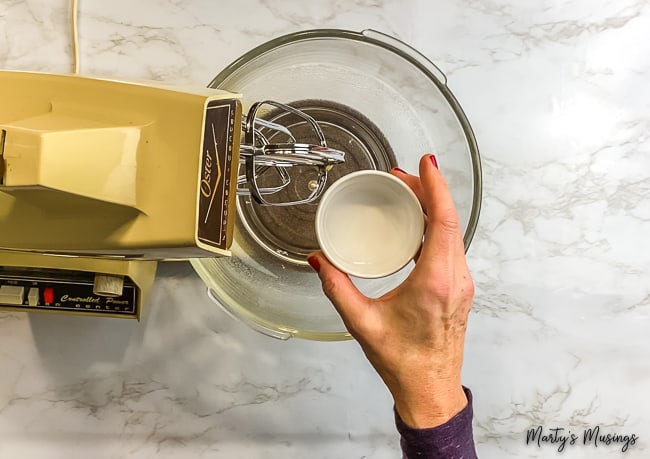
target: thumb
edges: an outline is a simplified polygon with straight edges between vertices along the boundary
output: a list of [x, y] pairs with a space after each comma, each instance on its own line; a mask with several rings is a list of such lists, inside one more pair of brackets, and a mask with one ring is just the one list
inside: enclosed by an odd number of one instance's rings
[[315, 252], [309, 255], [308, 260], [313, 269], [317, 272], [322, 284], [322, 288], [324, 293], [332, 303], [345, 322], [349, 329], [351, 323], [355, 323], [355, 317], [359, 314], [361, 306], [369, 300], [357, 288], [352, 282], [347, 274], [341, 271], [329, 262], [329, 260], [320, 252]]

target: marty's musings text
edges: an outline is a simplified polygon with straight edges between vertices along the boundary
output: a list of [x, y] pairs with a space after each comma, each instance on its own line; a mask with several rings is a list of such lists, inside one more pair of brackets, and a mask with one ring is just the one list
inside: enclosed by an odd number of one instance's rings
[[613, 432], [607, 432], [599, 426], [586, 428], [581, 431], [574, 431], [560, 427], [545, 429], [542, 425], [528, 429], [526, 436], [526, 445], [534, 445], [540, 448], [551, 445], [555, 447], [558, 452], [562, 452], [569, 448], [577, 445], [597, 448], [618, 446], [622, 452], [626, 452], [638, 442], [639, 436], [634, 433], [624, 434]]

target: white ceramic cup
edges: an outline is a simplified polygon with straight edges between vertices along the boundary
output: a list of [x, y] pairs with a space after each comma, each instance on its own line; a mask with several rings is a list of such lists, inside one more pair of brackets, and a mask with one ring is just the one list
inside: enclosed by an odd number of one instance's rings
[[353, 276], [363, 278], [375, 278], [384, 277], [399, 271], [411, 261], [421, 246], [424, 229], [424, 219], [421, 206], [414, 192], [402, 181], [389, 173], [371, 170], [363, 170], [348, 174], [335, 182], [322, 196], [316, 215], [315, 223], [318, 242], [322, 251], [332, 264], [341, 270]]

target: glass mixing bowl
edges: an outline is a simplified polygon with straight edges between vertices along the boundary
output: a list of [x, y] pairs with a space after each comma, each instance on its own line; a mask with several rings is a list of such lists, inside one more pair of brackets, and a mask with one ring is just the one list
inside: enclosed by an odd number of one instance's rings
[[[436, 66], [415, 50], [398, 40], [375, 31], [358, 32], [324, 29], [299, 32], [280, 37], [251, 50], [222, 71], [209, 86], [243, 94], [244, 111], [256, 101], [273, 100], [299, 107], [317, 119], [330, 146], [346, 152], [346, 164], [333, 167], [327, 184], [357, 169], [389, 170], [395, 166], [417, 175], [419, 158], [429, 152], [436, 154], [457, 208], [467, 251], [476, 227], [481, 203], [481, 169], [476, 141], [463, 111], [446, 84], [446, 77]], [[228, 312], [265, 334], [282, 339], [293, 337], [327, 341], [350, 339], [349, 334], [336, 311], [322, 292], [319, 279], [306, 262], [306, 254], [318, 248], [313, 228], [317, 203], [288, 207], [260, 207], [247, 197], [238, 197], [236, 223], [231, 258], [192, 259], [192, 265], [207, 286], [210, 297]], [[412, 263], [399, 272], [383, 279], [352, 279], [362, 292], [370, 296], [379, 296], [400, 284], [413, 267]], [[293, 123], [291, 127], [300, 142], [301, 125]]]

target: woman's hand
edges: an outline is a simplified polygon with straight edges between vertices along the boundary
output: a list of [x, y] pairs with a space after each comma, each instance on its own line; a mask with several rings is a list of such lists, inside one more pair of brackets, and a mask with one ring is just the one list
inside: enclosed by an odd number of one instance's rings
[[310, 255], [309, 262], [318, 273], [325, 293], [337, 309], [350, 333], [357, 339], [370, 362], [384, 381], [393, 396], [397, 411], [404, 422], [415, 428], [433, 427], [445, 423], [466, 406], [467, 400], [461, 386], [461, 374], [466, 326], [474, 292], [474, 285], [467, 266], [457, 213], [446, 183], [437, 167], [434, 155], [424, 155], [419, 164], [420, 179], [395, 168], [392, 173], [409, 185], [418, 197], [425, 213], [427, 225], [423, 245], [416, 259], [416, 265], [408, 277], [400, 286], [377, 299], [368, 298], [359, 292], [347, 275], [337, 269], [319, 252]]

